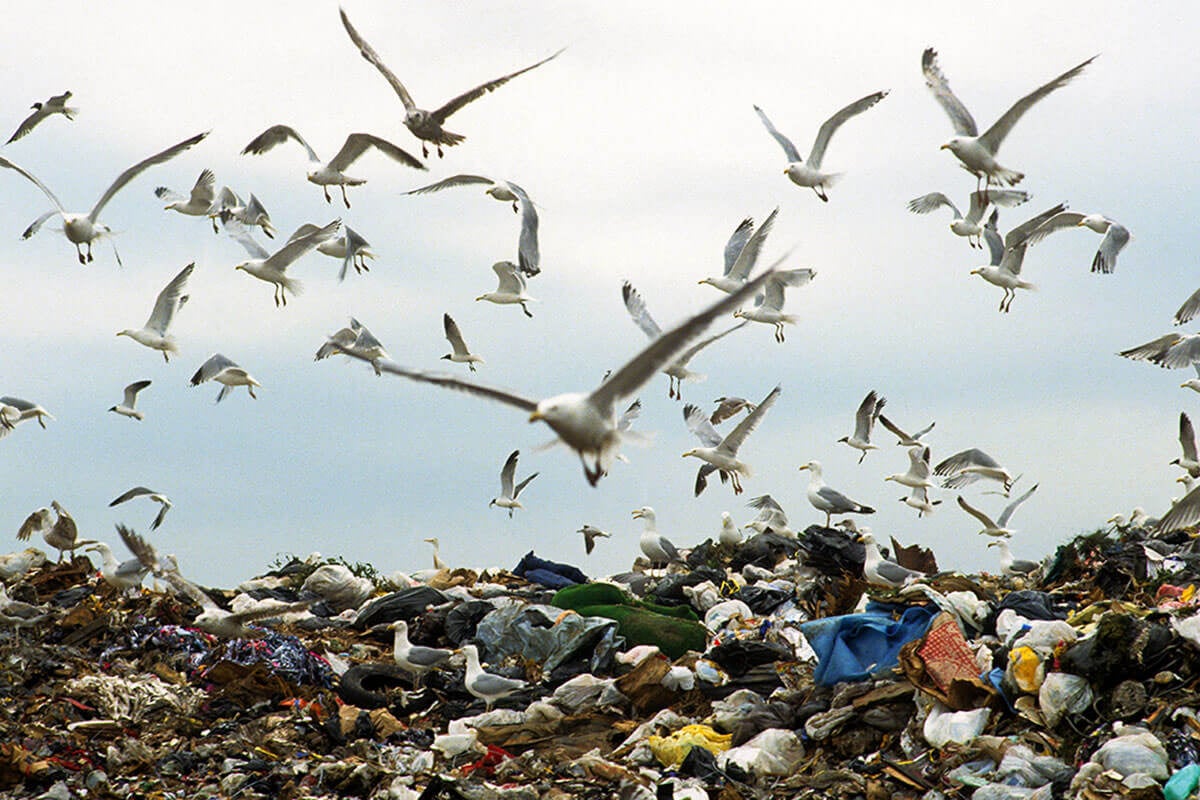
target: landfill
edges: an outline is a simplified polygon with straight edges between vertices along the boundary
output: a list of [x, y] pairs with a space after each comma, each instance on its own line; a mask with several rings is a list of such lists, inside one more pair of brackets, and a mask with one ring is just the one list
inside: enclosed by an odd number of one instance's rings
[[[922, 576], [893, 588], [864, 579], [865, 545], [852, 531], [813, 525], [798, 535], [764, 531], [734, 546], [706, 541], [664, 569], [639, 558], [629, 572], [600, 579], [529, 553], [511, 569], [439, 569], [389, 575], [333, 557], [285, 558], [232, 590], [181, 591], [165, 565], [139, 587], [113, 586], [83, 553], [56, 563], [33, 547], [0, 558], [0, 796], [50, 798], [540, 798], [840, 798], [1186, 800], [1200, 785], [1200, 558], [1187, 531], [1163, 535], [1128, 525], [1076, 537], [1047, 555], [1031, 575], [938, 572], [935, 554], [891, 540], [890, 557]], [[202, 614], [251, 619], [249, 635], [214, 634]]]

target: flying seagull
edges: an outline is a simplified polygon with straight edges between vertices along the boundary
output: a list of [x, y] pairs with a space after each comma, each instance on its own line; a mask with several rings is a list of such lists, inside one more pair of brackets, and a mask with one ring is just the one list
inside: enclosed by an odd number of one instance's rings
[[461, 648], [466, 657], [466, 671], [464, 677], [465, 688], [474, 696], [485, 701], [486, 710], [490, 712], [494, 703], [526, 687], [527, 683], [522, 680], [507, 678], [484, 671], [480, 663], [476, 645], [468, 644]]
[[792, 315], [784, 313], [782, 309], [785, 301], [785, 288], [790, 287], [798, 287], [806, 285], [816, 274], [813, 270], [806, 268], [772, 272], [769, 279], [765, 284], [763, 293], [755, 298], [755, 307], [749, 310], [739, 309], [733, 313], [735, 317], [751, 321], [755, 321], [774, 326], [776, 342], [782, 343], [785, 339], [784, 324], [796, 324], [796, 318]]
[[535, 300], [526, 294], [526, 281], [518, 266], [509, 261], [501, 261], [493, 264], [492, 268], [497, 276], [498, 282], [496, 291], [483, 294], [475, 298], [476, 301], [484, 300], [498, 304], [519, 304], [526, 316], [532, 318], [532, 314], [526, 304]]
[[993, 458], [978, 448], [971, 448], [952, 455], [934, 467], [934, 475], [943, 477], [942, 488], [957, 489], [981, 479], [991, 479], [1001, 483], [1006, 497], [1015, 480], [1009, 471]]
[[644, 528], [639, 540], [639, 545], [642, 552], [654, 566], [683, 561], [674, 545], [657, 531], [655, 510], [651, 507], [644, 506], [631, 512], [633, 517], [642, 519], [644, 523]]
[[[700, 382], [706, 377], [687, 368], [691, 360], [700, 350], [744, 326], [747, 322], [742, 322], [714, 335], [708, 336], [685, 350], [661, 371], [668, 376], [668, 396], [673, 399], [681, 399], [681, 384], [685, 381]], [[646, 335], [652, 341], [661, 335], [662, 331], [647, 309], [641, 296], [628, 280], [622, 284], [622, 295], [625, 306], [632, 320]]]
[[137, 486], [125, 492], [110, 502], [109, 506], [113, 507], [137, 497], [145, 497], [160, 504], [160, 509], [150, 526], [151, 530], [156, 530], [162, 523], [168, 510], [172, 507], [171, 501], [163, 494], [142, 486]]
[[[343, 282], [350, 268], [353, 267], [357, 275], [370, 270], [366, 262], [367, 258], [375, 259], [375, 254], [369, 250], [370, 244], [359, 234], [347, 225], [343, 225], [341, 236], [332, 237], [323, 241], [316, 246], [317, 252], [342, 260], [342, 265], [338, 275], [339, 282]], [[298, 227], [288, 239], [288, 243], [321, 230], [319, 225], [311, 223], [305, 223]]]
[[308, 252], [336, 235], [341, 225], [340, 219], [336, 219], [324, 227], [289, 241], [273, 254], [269, 252], [255, 241], [244, 226], [237, 224], [230, 225], [231, 234], [253, 257], [236, 265], [234, 270], [241, 270], [258, 279], [274, 284], [274, 300], [277, 307], [287, 305], [287, 292], [297, 296], [302, 290], [301, 282], [286, 275], [287, 267]]
[[457, 186], [485, 184], [489, 186], [485, 193], [502, 202], [510, 202], [514, 212], [521, 211], [521, 228], [518, 244], [518, 265], [523, 273], [531, 277], [540, 273], [540, 258], [538, 240], [538, 228], [539, 220], [534, 204], [523, 188], [511, 181], [496, 181], [483, 176], [468, 174], [459, 174], [404, 193], [409, 195], [426, 194]]
[[1092, 262], [1091, 269], [1093, 273], [1111, 274], [1115, 269], [1117, 256], [1132, 238], [1128, 229], [1114, 220], [1099, 214], [1087, 214], [1071, 211], [1063, 211], [1046, 220], [1029, 234], [1028, 241], [1033, 244], [1052, 233], [1062, 229], [1084, 227], [1103, 235], [1101, 242]]
[[215, 221], [219, 218], [225, 226], [235, 220], [248, 228], [259, 227], [268, 238], [273, 239], [276, 231], [271, 221], [269, 214], [259, 199], [252, 192], [245, 203], [228, 187], [222, 187], [214, 204], [210, 209], [208, 215], [212, 221], [214, 233], [219, 232]]
[[896, 425], [884, 415], [880, 414], [878, 420], [884, 427], [898, 437], [897, 445], [911, 447], [925, 444], [921, 441], [921, 437], [928, 433], [936, 425], [933, 421], [926, 427], [912, 434], [907, 433]]
[[745, 525], [761, 534], [769, 529], [785, 535], [795, 535], [788, 526], [788, 517], [777, 501], [769, 494], [765, 494], [750, 500], [746, 506], [758, 509], [758, 514], [755, 519]]
[[810, 471], [810, 481], [807, 491], [807, 499], [817, 510], [826, 513], [825, 527], [829, 527], [831, 515], [837, 514], [856, 513], [868, 514], [875, 513], [874, 509], [852, 500], [840, 492], [826, 485], [823, 479], [823, 474], [820, 462], [813, 460], [803, 465], [798, 469]]
[[[0, 157], [0, 167], [11, 169], [25, 177], [42, 191], [56, 207], [37, 218], [21, 235], [24, 240], [34, 235], [48, 219], [58, 214], [63, 222], [63, 231], [68, 240], [76, 246], [79, 263], [84, 264], [92, 261], [92, 242], [112, 232], [108, 227], [98, 222], [98, 215], [117, 192], [147, 168], [166, 162], [204, 139], [209, 133], [204, 131], [147, 158], [122, 172], [101, 196], [88, 214], [68, 212], [56, 196], [39, 180], [29, 172], [4, 158]], [[85, 255], [83, 245], [87, 246]], [[119, 254], [116, 261], [120, 264]]]
[[350, 133], [338, 153], [329, 161], [324, 163], [303, 137], [293, 127], [277, 124], [267, 129], [256, 137], [241, 151], [243, 155], [250, 154], [259, 155], [292, 138], [304, 148], [310, 161], [310, 168], [306, 175], [308, 181], [322, 187], [326, 201], [331, 202], [328, 186], [340, 187], [346, 209], [351, 207], [346, 194], [346, 186], [358, 186], [366, 183], [366, 179], [348, 176], [345, 172], [352, 164], [369, 150], [373, 149], [406, 166], [425, 171], [426, 167], [416, 158], [391, 142], [367, 133]]
[[36, 102], [31, 105], [33, 112], [24, 119], [10, 138], [5, 144], [9, 144], [29, 134], [42, 121], [55, 114], [61, 114], [72, 121], [79, 108], [66, 106], [73, 94], [69, 90], [59, 95], [52, 96], [45, 102]]
[[144, 419], [144, 413], [136, 409], [137, 395], [151, 384], [151, 380], [142, 380], [127, 385], [124, 390], [122, 403], [109, 407], [109, 411], [140, 421]]
[[[717, 317], [728, 312], [757, 291], [773, 275], [769, 271], [748, 282], [744, 288], [724, 298], [661, 335], [621, 367], [613, 372], [590, 392], [572, 392], [537, 400], [442, 373], [432, 373], [404, 367], [386, 359], [376, 359], [372, 362], [384, 372], [473, 394], [513, 406], [529, 414], [529, 422], [542, 420], [555, 431], [559, 439], [578, 453], [588, 482], [594, 486], [618, 454], [623, 434], [619, 429], [616, 410], [619, 403], [633, 396], [661, 369], [670, 362]], [[347, 354], [366, 360], [366, 356], [352, 349], [345, 349]]]
[[[391, 358], [380, 342], [361, 322], [352, 317], [348, 327], [340, 329], [329, 337], [316, 352], [314, 360], [320, 360], [336, 354], [346, 354], [345, 349], [353, 349], [360, 357], [372, 362], [377, 358]], [[376, 369], [376, 375], [381, 374]]]
[[839, 438], [839, 442], [861, 451], [858, 463], [862, 463], [867, 451], [871, 449], [878, 449], [877, 445], [871, 444], [870, 439], [871, 433], [882, 409], [887, 399], [879, 396], [871, 389], [862, 401], [856, 413], [855, 422], [855, 430], [852, 435]]
[[1025, 112], [1040, 100], [1078, 76], [1095, 57], [1090, 58], [1019, 99], [986, 131], [980, 136], [975, 120], [965, 106], [952, 91], [937, 62], [937, 53], [932, 47], [923, 52], [921, 65], [926, 84], [951, 121], [956, 134], [940, 148], [949, 150], [959, 159], [962, 167], [977, 177], [977, 190], [983, 187], [979, 185], [985, 178], [987, 184], [1014, 185], [1023, 179], [1024, 174], [1001, 166], [995, 159], [1004, 139]]
[[178, 352], [177, 342], [167, 332], [176, 312], [185, 305], [190, 296], [185, 294], [187, 282], [195, 267], [194, 261], [185, 266], [159, 293], [151, 314], [141, 329], [127, 329], [117, 332], [117, 336], [126, 336], [145, 346], [162, 352], [165, 361], [169, 362], [169, 354]]
[[223, 385], [217, 396], [215, 402], [220, 402], [237, 386], [246, 386], [251, 397], [255, 399], [254, 387], [262, 385], [244, 369], [228, 358], [218, 352], [205, 361], [190, 380], [190, 386], [196, 386], [210, 380], [215, 380]]
[[736, 456], [741, 445], [760, 423], [764, 415], [776, 401], [782, 389], [777, 385], [758, 405], [753, 412], [745, 417], [722, 439], [708, 421], [704, 412], [695, 406], [689, 406], [696, 412], [692, 416], [684, 415], [689, 427], [704, 441], [704, 446], [691, 448], [683, 453], [683, 457], [693, 456], [704, 462], [697, 477], [696, 495], [702, 492], [706, 466], [709, 472], [716, 470], [729, 478], [735, 494], [742, 494], [740, 475], [751, 476], [750, 466]]
[[590, 555], [595, 546], [595, 540], [598, 538], [611, 538], [611, 534], [589, 524], [584, 524], [577, 532], [583, 534], [585, 543], [585, 552]]
[[455, 363], [466, 363], [471, 373], [476, 371], [475, 363], [484, 363], [483, 359], [479, 356], [471, 353], [465, 342], [457, 323], [451, 318], [449, 314], [445, 312], [443, 322], [445, 336], [452, 348], [452, 353], [440, 357], [444, 360], [449, 360]]
[[1000, 565], [1002, 574], [1008, 576], [1030, 577], [1041, 567], [1037, 562], [1015, 559], [1006, 541], [998, 540], [989, 543], [987, 547], [998, 547], [1000, 552]]
[[728, 396], [722, 396], [713, 401], [718, 407], [711, 413], [709, 420], [712, 425], [718, 425], [742, 411], [749, 413], [754, 411], [755, 405], [744, 398]]
[[359, 50], [364, 59], [375, 67], [395, 91], [405, 108], [405, 125], [422, 143], [423, 156], [428, 157], [427, 141], [436, 147], [439, 157], [443, 156], [442, 148], [456, 145], [466, 138], [462, 135], [446, 131], [442, 126], [449, 117], [461, 108], [503, 85], [513, 78], [531, 70], [557, 57], [563, 50], [561, 49], [548, 57], [520, 70], [484, 83], [452, 99], [436, 110], [430, 111], [418, 108], [406, 88], [383, 62], [370, 44], [365, 41], [350, 22], [344, 10], [339, 9], [342, 22], [352, 42]]
[[1026, 191], [1009, 189], [974, 191], [969, 196], [969, 208], [965, 218], [958, 208], [943, 192], [933, 192], [911, 200], [907, 205], [909, 211], [919, 214], [927, 214], [943, 206], [950, 208], [954, 217], [949, 227], [953, 234], [967, 238], [971, 247], [982, 247], [981, 240], [984, 230], [983, 220], [990, 206], [1014, 207], [1028, 201], [1030, 195]]
[[1169, 462], [1186, 471], [1191, 478], [1200, 478], [1200, 459], [1197, 455], [1196, 437], [1191, 420], [1185, 412], [1181, 412], [1179, 423], [1179, 441], [1183, 455]]
[[1031, 233], [1047, 220], [1063, 211], [1066, 204], [1060, 204], [1024, 222], [1009, 231], [1002, 240], [996, 226], [997, 212], [993, 213], [984, 229], [984, 237], [989, 249], [990, 263], [971, 270], [969, 274], [978, 275], [986, 281], [1000, 287], [1004, 290], [998, 311], [1007, 313], [1018, 289], [1034, 290], [1036, 286], [1021, 279], [1022, 266]]
[[0, 397], [0, 438], [4, 437], [15, 428], [16, 424], [31, 419], [36, 419], [42, 428], [46, 428], [45, 419], [55, 420], [53, 416], [38, 404], [19, 398], [11, 396]]
[[508, 457], [502, 468], [500, 476], [501, 484], [501, 495], [489, 501], [489, 507], [496, 506], [507, 509], [510, 520], [515, 509], [524, 507], [518, 499], [521, 492], [539, 473], [535, 472], [524, 478], [521, 482], [514, 485], [515, 472], [520, 450], [514, 450]]
[[919, 519], [920, 518], [932, 513], [937, 505], [941, 504], [942, 500], [930, 500], [928, 494], [928, 487], [922, 486], [916, 486], [911, 488], [910, 493], [906, 496], [899, 498], [900, 501], [917, 510]]
[[935, 485], [931, 478], [930, 457], [930, 447], [918, 445], [909, 448], [908, 453], [910, 464], [908, 472], [892, 474], [885, 477], [884, 481], [892, 481], [913, 488], [929, 488]]
[[1023, 494], [1005, 506], [999, 517], [995, 520], [970, 504], [960, 495], [956, 500], [962, 509], [976, 518], [984, 526], [978, 533], [984, 535], [1007, 538], [1011, 536], [1013, 531], [1007, 527], [1009, 519], [1014, 511], [1036, 491], [1038, 484], [1036, 484]]
[[447, 664], [453, 654], [450, 650], [414, 645], [408, 640], [408, 625], [404, 620], [397, 620], [390, 625], [394, 632], [393, 659], [402, 669], [413, 674], [414, 689], [420, 689], [424, 674], [436, 668]]
[[779, 210], [776, 206], [759, 227], [755, 230], [752, 218], [748, 217], [741, 222], [730, 237], [724, 249], [724, 271], [721, 277], [707, 277], [698, 282], [702, 284], [707, 284], [727, 293], [735, 291], [743, 285], [756, 264], [762, 248], [772, 228]]
[[754, 109], [769, 133], [783, 149], [789, 162], [784, 172], [792, 182], [799, 186], [812, 188], [822, 201], [829, 201], [825, 190], [841, 178], [841, 173], [828, 173], [821, 170], [823, 158], [831, 137], [842, 124], [852, 117], [862, 113], [887, 96], [888, 91], [879, 91], [859, 99], [841, 109], [822, 124], [810, 151], [807, 164], [803, 162], [799, 152], [791, 140], [777, 130], [760, 107], [755, 104]]
[[212, 171], [208, 169], [203, 169], [189, 194], [187, 198], [165, 186], [158, 186], [153, 192], [157, 197], [167, 202], [163, 210], [173, 210], [181, 214], [191, 216], [209, 216], [216, 202], [215, 177]]

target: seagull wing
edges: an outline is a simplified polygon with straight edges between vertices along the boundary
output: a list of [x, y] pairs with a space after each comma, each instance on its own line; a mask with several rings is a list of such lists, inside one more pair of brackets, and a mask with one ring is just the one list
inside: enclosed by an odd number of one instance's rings
[[214, 610], [225, 613], [209, 596], [196, 585], [182, 577], [179, 573], [173, 570], [163, 572], [163, 577], [177, 590], [205, 609]]
[[41, 105], [22, 121], [16, 130], [5, 144], [9, 144], [27, 135], [43, 120], [53, 112], [48, 108], [49, 103]]
[[879, 411], [885, 403], [885, 399], [879, 397], [875, 391], [871, 390], [862, 401], [856, 413], [855, 422], [855, 438], [865, 442], [869, 440], [871, 431]]
[[500, 475], [502, 497], [515, 498], [514, 489], [514, 483], [515, 471], [519, 455], [519, 450], [514, 450], [508, 457], [502, 468]]
[[407, 110], [411, 110], [416, 108], [414, 101], [404, 86], [379, 57], [369, 43], [361, 37], [349, 20], [344, 10], [339, 9], [339, 13], [344, 26], [352, 42], [359, 50], [362, 57], [379, 71], [392, 87]]
[[1075, 228], [1084, 217], [1082, 213], [1070, 211], [1063, 211], [1049, 218], [1030, 232], [1026, 238], [1029, 244], [1035, 244], [1053, 233], [1066, 228]]
[[784, 135], [778, 131], [760, 107], [753, 105], [754, 109], [765, 127], [770, 134], [783, 149], [788, 159], [789, 163], [801, 163], [802, 159], [795, 145]]
[[1200, 335], [1195, 334], [1181, 338], [1179, 342], [1167, 348], [1160, 358], [1153, 360], [1161, 366], [1172, 369], [1187, 368], [1200, 360]]
[[491, 179], [482, 176], [467, 174], [458, 174], [436, 182], [404, 193], [409, 195], [433, 193], [443, 189], [467, 185], [482, 184], [492, 185], [496, 182]]
[[705, 338], [685, 350], [675, 359], [673, 363], [681, 365], [686, 365], [701, 350], [727, 335], [747, 325], [749, 321], [743, 321], [725, 330], [711, 336]]
[[195, 267], [194, 262], [185, 266], [166, 286], [159, 294], [151, 314], [144, 327], [155, 331], [161, 335], [165, 335], [168, 328], [177, 309], [182, 306], [187, 282]]
[[[0, 156], [0, 167], [11, 169], [17, 172], [26, 178], [36, 186], [49, 198], [56, 208], [58, 213], [67, 213], [59, 199], [38, 179], [23, 168]], [[40, 222], [36, 223], [37, 227], [48, 218], [48, 216], [40, 218]], [[22, 238], [28, 238], [33, 232], [27, 231]], [[36, 228], [31, 227], [32, 231], [36, 231]]]
[[921, 65], [926, 84], [951, 121], [956, 133], [960, 135], [973, 137], [979, 135], [976, 122], [965, 106], [949, 87], [948, 83], [937, 62], [937, 52], [932, 48], [928, 48], [923, 52]]
[[1162, 516], [1156, 526], [1156, 532], [1161, 533], [1169, 533], [1178, 529], [1190, 527], [1200, 521], [1200, 485], [1198, 485], [1173, 504], [1170, 510]]
[[743, 249], [754, 232], [753, 218], [747, 217], [738, 225], [727, 241], [724, 251], [724, 275], [728, 276]]
[[999, 523], [998, 527], [1002, 528], [1006, 527], [1013, 512], [1037, 490], [1039, 484], [1036, 484], [1027, 491], [1016, 499], [1009, 503], [1002, 511], [997, 521]]
[[[956, 219], [962, 218], [962, 214], [954, 203], [943, 192], [932, 192], [909, 201], [907, 208], [910, 212], [921, 214], [927, 214], [942, 206], [946, 206], [951, 209]], [[974, 209], [974, 203], [971, 208]]]
[[813, 169], [819, 169], [826, 149], [831, 138], [838, 128], [849, 119], [865, 111], [887, 96], [888, 91], [880, 91], [861, 98], [842, 108], [822, 124], [815, 139], [810, 152], [808, 164]]
[[709, 420], [703, 409], [693, 404], [686, 404], [683, 410], [684, 419], [689, 431], [696, 435], [705, 447], [717, 447], [722, 441], [722, 437]]
[[108, 506], [112, 507], [134, 498], [155, 493], [153, 490], [143, 486], [137, 486], [125, 492], [111, 502]]
[[1127, 228], [1115, 222], [1111, 221], [1092, 263], [1092, 272], [1098, 272], [1109, 274], [1114, 271], [1117, 256], [1129, 241], [1131, 236]]
[[892, 422], [891, 420], [884, 415], [880, 414], [878, 418], [879, 422], [889, 431], [898, 437], [901, 443], [908, 441], [916, 441], [918, 437], [909, 435]]
[[699, 313], [658, 337], [623, 366], [611, 374], [589, 395], [589, 399], [595, 408], [603, 410], [611, 409], [619, 399], [633, 395], [694, 338], [700, 334], [715, 318], [736, 308], [747, 298], [753, 295], [774, 273], [768, 270], [734, 293], [726, 296]]
[[127, 385], [124, 389], [123, 403], [126, 407], [131, 408], [135, 406], [138, 393], [147, 387], [151, 384], [151, 380], [142, 380]]
[[638, 291], [627, 281], [622, 284], [622, 297], [627, 310], [636, 325], [652, 340], [662, 335], [662, 330], [647, 310], [643, 299]]
[[536, 472], [528, 476], [515, 486], [512, 496], [515, 500], [523, 490], [533, 479], [537, 477], [540, 473]]
[[507, 261], [493, 263], [493, 270], [498, 278], [498, 286], [497, 291], [502, 293], [521, 294], [526, 289], [526, 282], [517, 265]]
[[[1005, 248], [1010, 251], [1022, 244], [1028, 244], [1031, 236], [1039, 228], [1066, 210], [1066, 204], [1061, 203], [1034, 216], [1008, 231], [1004, 238]], [[1076, 220], [1073, 224], [1078, 224]]]
[[184, 140], [139, 162], [121, 173], [102, 195], [93, 207], [89, 213], [88, 218], [92, 223], [96, 221], [100, 212], [116, 193], [135, 177], [148, 168], [168, 161], [203, 140], [210, 133], [206, 131]]
[[767, 410], [775, 403], [781, 391], [781, 386], [776, 386], [756, 408], [753, 412], [744, 417], [721, 442], [718, 447], [731, 455], [735, 455], [741, 445], [760, 423]]
[[303, 137], [293, 128], [287, 125], [279, 124], [270, 127], [261, 133], [245, 146], [240, 153], [244, 155], [248, 154], [259, 155], [290, 139], [300, 144], [305, 150], [311, 162], [320, 163], [320, 158]]
[[228, 614], [227, 619], [231, 622], [237, 624], [243, 624], [281, 616], [285, 614], [306, 611], [315, 600], [306, 600], [292, 603], [283, 603], [244, 610], [244, 611]]
[[17, 534], [17, 539], [23, 541], [30, 539], [33, 533], [40, 531], [49, 527], [51, 517], [49, 508], [40, 508], [27, 517], [21, 525]]
[[934, 467], [934, 474], [940, 476], [948, 476], [959, 472], [968, 467], [977, 466], [999, 468], [1001, 464], [981, 450], [976, 448], [972, 448], [953, 455], [944, 460]]
[[745, 281], [756, 264], [763, 246], [772, 228], [780, 207], [776, 207], [748, 239], [738, 254], [733, 264], [726, 272], [727, 277]]
[[197, 204], [202, 204], [206, 206], [211, 206], [215, 198], [215, 175], [210, 169], [204, 169], [200, 174], [190, 193], [190, 202]]
[[561, 54], [565, 48], [562, 48], [549, 56], [529, 66], [487, 82], [459, 95], [430, 114], [439, 124], [444, 123], [447, 118], [464, 106], [505, 84], [510, 80], [520, 75], [546, 63]]
[[642, 409], [640, 399], [633, 402], [622, 414], [618, 420], [617, 427], [618, 431], [627, 431], [635, 420], [640, 417]]
[[[443, 373], [428, 372], [407, 368], [386, 359], [377, 359], [372, 362], [381, 371], [418, 381], [472, 394], [500, 402], [531, 413], [537, 408], [537, 401], [504, 390], [473, 382], [456, 376]], [[342, 351], [347, 355], [367, 361], [372, 361], [351, 348]]]
[[983, 512], [969, 504], [960, 494], [957, 498], [958, 505], [965, 511], [977, 519], [983, 525], [985, 529], [994, 530], [1000, 529], [1003, 526], [999, 525]]
[[539, 221], [535, 206], [524, 189], [510, 181], [508, 185], [513, 192], [519, 199], [521, 208], [521, 227], [518, 246], [518, 262], [522, 271], [529, 275], [537, 275], [540, 271], [540, 258], [538, 240], [538, 227]]
[[286, 241], [288, 243], [292, 242], [302, 237], [320, 230], [320, 226], [313, 223], [304, 223], [297, 228], [289, 237]]
[[923, 447], [918, 446], [909, 448], [908, 452], [910, 463], [909, 473], [918, 478], [923, 479], [927, 479], [931, 473], [930, 461], [931, 451], [929, 447]]
[[1181, 412], [1179, 424], [1179, 440], [1183, 454], [1184, 459], [1194, 462], [1197, 462], [1197, 449], [1195, 433], [1191, 420], [1185, 412]]
[[[1186, 337], [1181, 334], [1173, 332], [1164, 335], [1144, 344], [1119, 352], [1118, 355], [1134, 360], [1147, 361], [1159, 363], [1168, 350]], [[1195, 294], [1196, 308], [1200, 310], [1200, 290]], [[1179, 322], [1177, 313], [1177, 323]]]
[[266, 263], [282, 271], [286, 270], [289, 265], [320, 244], [335, 236], [338, 232], [341, 225], [340, 218], [335, 220], [316, 231], [289, 242], [266, 259]]
[[421, 161], [398, 146], [385, 139], [366, 133], [350, 133], [345, 141], [342, 147], [329, 163], [331, 169], [342, 172], [346, 169], [365, 152], [372, 147], [393, 160], [415, 169], [423, 170], [427, 169]]
[[[978, 190], [971, 193], [971, 210], [967, 218], [973, 222], [978, 222], [989, 205], [1003, 207], [1015, 207], [1028, 201], [1032, 195], [1023, 190], [990, 188], [986, 190]], [[979, 213], [975, 213], [976, 204], [979, 206]]]
[[1077, 76], [1094, 60], [1095, 56], [1065, 72], [1021, 98], [1008, 109], [979, 139], [980, 143], [993, 154], [997, 153], [1001, 144], [1011, 129], [1026, 111], [1037, 102], [1052, 92], [1064, 86]]
[[463, 356], [469, 354], [469, 350], [466, 345], [459, 328], [456, 322], [446, 313], [443, 318], [444, 330], [445, 336], [449, 342], [455, 355]]
[[161, 502], [161, 507], [155, 518], [151, 524], [151, 530], [157, 530], [161, 525], [167, 512], [171, 507], [170, 502]]
[[236, 363], [222, 354], [218, 353], [206, 360], [192, 377], [190, 381], [190, 385], [195, 386], [210, 380], [225, 369], [233, 367], [239, 367]]
[[156, 574], [160, 573], [158, 557], [154, 547], [141, 536], [125, 525], [117, 524], [116, 528], [125, 545], [136, 557], [142, 567]]
[[991, 266], [999, 266], [1003, 261], [1005, 254], [1005, 249], [1003, 241], [997, 229], [996, 224], [999, 212], [994, 210], [984, 228], [983, 237], [988, 247], [990, 259], [989, 262]]
[[246, 226], [235, 218], [231, 218], [226, 224], [225, 228], [234, 239], [242, 245], [253, 258], [264, 260], [270, 258], [270, 253], [260, 244], [255, 240]]

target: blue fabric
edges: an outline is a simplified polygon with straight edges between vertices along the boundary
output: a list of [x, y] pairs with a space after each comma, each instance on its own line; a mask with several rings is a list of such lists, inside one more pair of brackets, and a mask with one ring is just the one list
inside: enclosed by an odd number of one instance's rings
[[580, 570], [572, 565], [559, 563], [539, 558], [531, 550], [521, 560], [513, 571], [518, 576], [545, 586], [556, 589], [571, 585], [589, 582], [589, 578]]
[[819, 658], [813, 678], [817, 684], [829, 686], [844, 681], [855, 681], [886, 674], [898, 666], [898, 652], [903, 645], [924, 636], [932, 620], [940, 611], [934, 606], [890, 606], [872, 603], [864, 613], [823, 618], [802, 624], [800, 629]]

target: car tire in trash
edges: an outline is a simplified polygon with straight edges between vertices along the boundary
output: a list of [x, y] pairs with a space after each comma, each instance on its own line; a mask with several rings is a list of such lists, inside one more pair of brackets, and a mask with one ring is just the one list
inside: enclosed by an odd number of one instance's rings
[[389, 705], [389, 699], [382, 690], [395, 687], [412, 689], [412, 677], [395, 663], [381, 662], [356, 665], [350, 668], [342, 675], [337, 691], [340, 698], [346, 703], [365, 709], [381, 708]]

